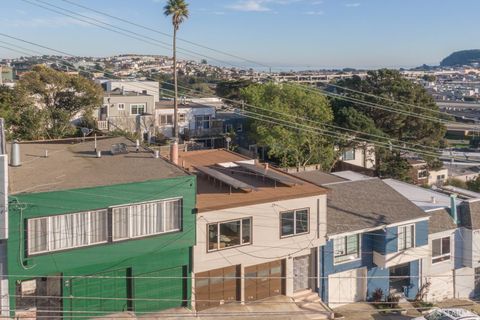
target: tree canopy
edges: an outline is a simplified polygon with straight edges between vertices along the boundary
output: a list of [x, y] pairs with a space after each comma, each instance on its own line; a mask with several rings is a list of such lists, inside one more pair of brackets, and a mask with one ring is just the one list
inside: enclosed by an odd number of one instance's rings
[[12, 137], [29, 140], [59, 138], [74, 135], [76, 130], [72, 123], [75, 118], [90, 119], [94, 109], [101, 105], [103, 93], [101, 87], [89, 80], [80, 76], [66, 74], [44, 66], [38, 65], [20, 79], [14, 89], [9, 92], [2, 88], [3, 94], [0, 93], [0, 112], [4, 115]]
[[[311, 124], [302, 120], [303, 124], [310, 125], [322, 129], [322, 122], [332, 122], [333, 116], [328, 101], [322, 94], [310, 92], [298, 86], [286, 85], [284, 86], [271, 83], [267, 84], [252, 84], [247, 87], [240, 89], [240, 94], [246, 103], [261, 108], [251, 110], [263, 115], [278, 119], [271, 122], [258, 119], [250, 119], [251, 135], [259, 145], [268, 146], [268, 155], [277, 160], [282, 167], [294, 166], [299, 167], [309, 164], [319, 163], [328, 171], [335, 160], [333, 143], [320, 133], [294, 128], [299, 121], [296, 117], [304, 118], [312, 121]], [[279, 124], [283, 120], [287, 125]]]

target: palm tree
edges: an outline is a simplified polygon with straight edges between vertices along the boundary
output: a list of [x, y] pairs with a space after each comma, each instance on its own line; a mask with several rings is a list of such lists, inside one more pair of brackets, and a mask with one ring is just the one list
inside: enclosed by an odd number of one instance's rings
[[183, 0], [167, 0], [167, 3], [164, 8], [164, 12], [165, 16], [172, 16], [172, 23], [174, 28], [173, 37], [173, 75], [175, 96], [174, 99], [174, 137], [176, 142], [178, 142], [179, 135], [178, 124], [178, 97], [177, 74], [176, 45], [176, 38], [177, 32], [181, 24], [189, 17], [189, 13], [188, 4]]

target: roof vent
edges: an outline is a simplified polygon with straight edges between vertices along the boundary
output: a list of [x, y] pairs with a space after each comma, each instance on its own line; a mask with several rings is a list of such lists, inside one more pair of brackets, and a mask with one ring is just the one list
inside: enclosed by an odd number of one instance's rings
[[119, 143], [117, 144], [113, 144], [111, 147], [111, 154], [113, 155], [124, 154], [128, 154], [128, 152], [127, 145], [124, 143]]
[[20, 151], [20, 146], [17, 140], [14, 140], [11, 146], [11, 160], [10, 164], [12, 167], [16, 167], [21, 166]]

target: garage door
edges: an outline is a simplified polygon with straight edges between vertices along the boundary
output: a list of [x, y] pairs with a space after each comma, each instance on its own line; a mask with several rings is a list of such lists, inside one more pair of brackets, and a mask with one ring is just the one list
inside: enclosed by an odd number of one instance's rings
[[245, 301], [253, 301], [263, 299], [274, 296], [285, 294], [285, 283], [284, 279], [285, 275], [285, 260], [280, 260], [271, 262], [248, 267], [245, 268]]
[[127, 297], [127, 270], [123, 269], [102, 273], [96, 274], [91, 277], [73, 278], [70, 282], [70, 294], [72, 298], [68, 299], [74, 315], [78, 316], [77, 312], [82, 311], [90, 312], [92, 316], [104, 313], [113, 313], [128, 310]]
[[233, 266], [231, 267], [217, 269], [195, 274], [195, 307], [197, 311], [220, 305], [220, 303], [227, 303], [236, 301], [240, 301], [240, 266]]
[[328, 288], [329, 292], [328, 298], [329, 306], [334, 307], [340, 306], [345, 304], [366, 300], [366, 268], [360, 268], [330, 275], [329, 278]]
[[134, 304], [136, 312], [146, 312], [157, 311], [176, 307], [180, 307], [185, 305], [183, 300], [186, 299], [186, 281], [187, 272], [186, 267], [175, 267], [177, 268], [166, 269], [148, 273], [135, 275], [134, 282], [135, 293], [134, 298], [135, 303]]

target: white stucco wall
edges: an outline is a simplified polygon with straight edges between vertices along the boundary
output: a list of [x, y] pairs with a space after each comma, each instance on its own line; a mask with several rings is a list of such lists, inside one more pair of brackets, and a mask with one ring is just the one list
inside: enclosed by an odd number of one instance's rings
[[[242, 270], [245, 267], [282, 259], [286, 259], [286, 292], [288, 296], [293, 296], [293, 258], [311, 254], [312, 249], [325, 244], [326, 230], [326, 195], [279, 201], [248, 206], [201, 213], [197, 214], [196, 236], [197, 242], [194, 248], [194, 273], [241, 264]], [[225, 249], [213, 252], [207, 252], [207, 225], [212, 223], [244, 218], [252, 217], [252, 244], [248, 245]], [[280, 238], [280, 212], [308, 207], [310, 211], [310, 222], [308, 234], [284, 238]]]
[[[445, 299], [454, 298], [454, 271], [455, 259], [455, 229], [450, 230], [429, 235], [429, 248], [428, 257], [424, 259], [423, 270], [423, 275], [431, 284], [427, 297], [427, 301], [439, 301]], [[436, 263], [432, 263], [432, 241], [435, 239], [445, 238], [443, 237], [450, 237], [450, 259], [448, 260]]]
[[[195, 116], [210, 116], [213, 120], [215, 117], [215, 108], [211, 107], [190, 107], [180, 106], [178, 112], [180, 114], [185, 114], [185, 121], [179, 122], [179, 132], [182, 133], [184, 132], [185, 128], [190, 129], [195, 129]], [[157, 130], [163, 134], [168, 137], [173, 137], [173, 124], [171, 125], [160, 124], [160, 115], [172, 115], [173, 117], [174, 112], [173, 108], [160, 108], [155, 110], [155, 123]]]
[[463, 267], [465, 268], [457, 269], [455, 271], [455, 298], [472, 298], [473, 293], [474, 289], [474, 268]]
[[360, 146], [355, 147], [355, 159], [351, 160], [347, 160], [341, 159], [343, 161], [350, 164], [370, 169], [374, 167], [375, 165], [375, 147], [372, 145], [368, 145], [365, 147], [360, 145]]

